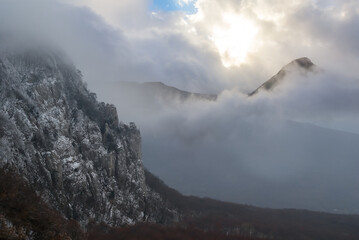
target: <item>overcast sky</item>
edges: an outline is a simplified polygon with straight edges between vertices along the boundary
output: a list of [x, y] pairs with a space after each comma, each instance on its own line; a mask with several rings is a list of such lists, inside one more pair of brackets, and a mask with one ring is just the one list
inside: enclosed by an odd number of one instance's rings
[[90, 0], [70, 0], [72, 4], [89, 7], [93, 11], [112, 27], [123, 32], [125, 39], [131, 42], [137, 63], [152, 69], [152, 76], [160, 80], [182, 88], [212, 91], [216, 91], [235, 86], [244, 91], [251, 89], [270, 76], [281, 67], [295, 58], [306, 56], [322, 67], [336, 70], [351, 76], [358, 76], [358, 56], [359, 50], [357, 39], [359, 34], [358, 13], [358, 3], [354, 0], [331, 0], [327, 1], [311, 0], [295, 1], [267, 0], [200, 0], [196, 1], [172, 0], [167, 1], [131, 0], [106, 0], [102, 1]]
[[[2, 26], [15, 29], [14, 24], [21, 28], [52, 36], [54, 42], [64, 48], [84, 73], [87, 81], [95, 88], [98, 81], [99, 70], [93, 73], [88, 65], [107, 65], [103, 70], [109, 76], [102, 81], [119, 81], [119, 71], [123, 80], [146, 81], [161, 81], [183, 89], [210, 92], [217, 92], [235, 87], [244, 92], [250, 91], [272, 75], [284, 65], [296, 58], [306, 56], [319, 66], [352, 77], [357, 77], [359, 69], [359, 48], [357, 42], [359, 33], [358, 2], [354, 0], [328, 0], [324, 1], [314, 0], [292, 1], [270, 0], [200, 0], [196, 1], [174, 0], [163, 1], [157, 0], [58, 0], [72, 5], [59, 4], [55, 1], [35, 0], [26, 1], [18, 0], [2, 0]], [[141, 71], [136, 70], [141, 66]]]
[[[118, 107], [119, 118], [125, 122], [134, 121], [140, 128], [143, 139], [143, 157], [146, 166], [172, 186], [186, 193], [273, 207], [298, 207], [319, 209], [325, 198], [327, 202], [321, 211], [335, 208], [359, 212], [357, 190], [349, 187], [359, 185], [357, 160], [359, 155], [356, 147], [359, 143], [357, 135], [327, 129], [341, 130], [359, 134], [359, 2], [355, 0], [174, 0], [167, 1], [151, 0], [0, 0], [0, 32], [14, 32], [25, 38], [37, 38], [62, 49], [82, 72], [91, 90], [97, 93], [100, 100], [113, 103]], [[150, 82], [159, 81], [188, 91], [220, 94], [217, 102], [195, 102], [180, 104], [158, 103], [149, 110], [132, 98], [130, 102], [119, 93], [118, 81]], [[304, 56], [310, 58], [321, 71], [304, 75], [294, 73], [287, 76], [287, 81], [273, 91], [250, 98], [246, 95], [279, 71], [285, 65], [294, 59]], [[298, 196], [307, 196], [301, 203]], [[335, 196], [344, 196], [339, 202]]]

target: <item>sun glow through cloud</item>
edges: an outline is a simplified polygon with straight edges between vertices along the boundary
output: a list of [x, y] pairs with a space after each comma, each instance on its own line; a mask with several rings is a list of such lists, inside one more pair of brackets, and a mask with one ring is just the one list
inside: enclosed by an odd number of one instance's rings
[[258, 28], [249, 20], [241, 16], [230, 13], [225, 13], [223, 17], [224, 24], [219, 26], [215, 26], [211, 35], [210, 38], [218, 49], [221, 56], [222, 62], [223, 65], [228, 68], [232, 66], [238, 66], [242, 64], [246, 59], [248, 53], [252, 50], [254, 43], [255, 38], [258, 32]]

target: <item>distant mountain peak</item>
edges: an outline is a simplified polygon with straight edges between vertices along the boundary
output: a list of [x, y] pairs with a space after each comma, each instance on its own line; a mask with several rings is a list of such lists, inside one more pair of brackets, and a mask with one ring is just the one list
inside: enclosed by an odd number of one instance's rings
[[302, 68], [306, 69], [310, 69], [315, 66], [313, 62], [308, 58], [306, 57], [301, 57], [303, 58], [299, 58], [294, 60], [290, 63], [288, 64], [296, 64]]
[[316, 66], [310, 59], [306, 57], [302, 57], [294, 60], [289, 63], [283, 67], [281, 69], [278, 73], [265, 82], [259, 87], [248, 95], [252, 96], [258, 93], [259, 91], [266, 90], [266, 91], [274, 89], [279, 83], [283, 81], [288, 72], [295, 71], [299, 72], [301, 74], [306, 74], [309, 72], [314, 72], [316, 68]]

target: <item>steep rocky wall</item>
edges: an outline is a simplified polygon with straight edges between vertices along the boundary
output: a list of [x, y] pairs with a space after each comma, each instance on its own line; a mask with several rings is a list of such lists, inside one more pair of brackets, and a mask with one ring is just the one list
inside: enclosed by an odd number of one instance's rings
[[68, 217], [79, 221], [84, 225], [91, 220], [117, 225], [142, 221], [169, 221], [177, 215], [176, 211], [167, 208], [159, 195], [147, 189], [141, 158], [141, 139], [139, 131], [133, 123], [126, 125], [119, 122], [117, 112], [113, 105], [97, 102], [95, 94], [89, 92], [82, 81], [81, 73], [58, 53], [36, 49], [23, 52], [1, 51], [0, 56], [0, 165], [8, 164], [16, 167], [21, 174], [30, 182], [48, 203]]

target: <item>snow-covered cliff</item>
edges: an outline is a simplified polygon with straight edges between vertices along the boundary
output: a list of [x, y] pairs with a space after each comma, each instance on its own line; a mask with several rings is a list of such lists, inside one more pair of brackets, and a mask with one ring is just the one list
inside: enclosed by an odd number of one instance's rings
[[176, 211], [169, 209], [158, 194], [151, 191], [146, 185], [143, 165], [141, 159], [141, 141], [140, 132], [133, 123], [126, 125], [119, 122], [117, 111], [113, 105], [97, 102], [95, 94], [88, 91], [82, 80], [81, 73], [59, 53], [51, 50], [37, 49], [28, 49], [24, 51], [15, 51], [5, 48], [0, 51], [0, 165], [13, 165], [49, 204], [67, 217], [80, 221], [84, 225], [91, 220], [114, 225], [144, 221], [165, 221], [176, 218]]

